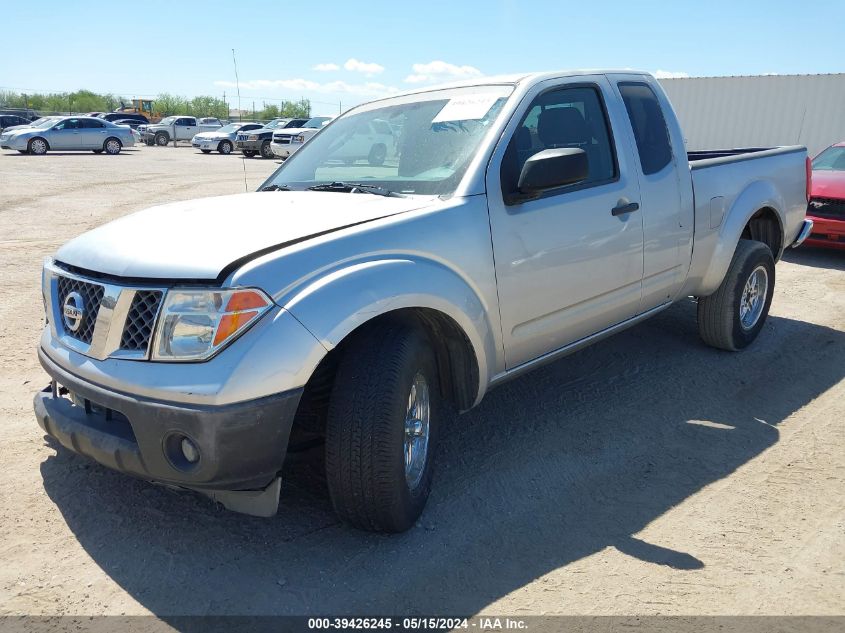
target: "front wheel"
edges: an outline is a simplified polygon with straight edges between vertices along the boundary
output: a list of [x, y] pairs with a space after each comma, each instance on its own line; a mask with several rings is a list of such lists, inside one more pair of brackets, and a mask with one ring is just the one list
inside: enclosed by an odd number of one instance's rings
[[768, 246], [760, 242], [742, 239], [738, 245], [729, 268], [719, 288], [712, 295], [699, 298], [697, 316], [700, 335], [703, 341], [710, 346], [731, 351], [737, 351], [746, 347], [754, 341], [763, 327], [769, 311], [774, 291], [775, 277], [775, 265], [772, 253]]
[[157, 133], [154, 138], [156, 145], [161, 146], [165, 146], [170, 142], [169, 136], [165, 133]]
[[242, 150], [242, 152], [245, 157], [252, 158], [256, 155], [256, 151], [252, 150]]
[[412, 326], [397, 322], [380, 324], [360, 334], [345, 349], [339, 364], [329, 404], [326, 432], [326, 475], [333, 506], [340, 518], [358, 528], [382, 532], [401, 532], [411, 527], [422, 512], [429, 495], [440, 415], [439, 384], [434, 353], [424, 332]]
[[270, 141], [264, 141], [261, 146], [260, 151], [262, 158], [268, 159], [274, 158], [274, 154], [270, 146]]
[[233, 150], [233, 146], [231, 142], [225, 140], [220, 143], [218, 147], [218, 151], [222, 154], [226, 154], [226, 155], [230, 154]]
[[35, 155], [43, 155], [47, 153], [48, 147], [47, 143], [43, 138], [37, 137], [30, 140], [28, 146], [28, 153]]

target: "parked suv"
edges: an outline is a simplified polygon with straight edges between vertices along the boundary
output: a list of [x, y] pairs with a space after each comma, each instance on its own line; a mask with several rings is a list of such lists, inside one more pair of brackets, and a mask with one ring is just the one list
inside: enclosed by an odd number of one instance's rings
[[314, 117], [310, 119], [299, 128], [288, 128], [281, 130], [274, 131], [271, 144], [271, 150], [274, 155], [283, 159], [287, 158], [297, 151], [304, 143], [318, 132], [324, 126], [331, 122], [334, 117]]
[[263, 128], [256, 130], [252, 130], [248, 134], [244, 131], [239, 132], [236, 138], [235, 143], [236, 148], [242, 151], [246, 157], [253, 157], [260, 154], [262, 158], [273, 158], [274, 155], [270, 147], [273, 132], [291, 128], [299, 128], [306, 123], [309, 119], [299, 119], [277, 118], [266, 124]]

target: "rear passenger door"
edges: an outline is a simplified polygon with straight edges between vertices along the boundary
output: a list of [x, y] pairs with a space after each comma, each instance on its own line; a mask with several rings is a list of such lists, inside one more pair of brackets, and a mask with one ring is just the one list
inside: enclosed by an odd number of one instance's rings
[[107, 129], [103, 121], [92, 119], [80, 119], [81, 133], [80, 137], [84, 148], [91, 149], [99, 149], [103, 147], [106, 136]]
[[644, 77], [635, 75], [627, 77], [616, 77], [612, 79], [626, 110], [628, 120], [624, 129], [636, 149], [634, 158], [637, 165], [644, 229], [644, 258], [643, 293], [641, 311], [646, 311], [672, 300], [679, 291], [687, 273], [691, 254], [693, 218], [690, 207], [683, 202], [680, 169], [687, 169], [687, 156], [676, 157], [664, 108], [668, 108], [668, 102], [661, 104], [657, 93]]
[[[642, 215], [637, 212], [639, 193], [636, 177], [632, 177], [630, 149], [624, 140], [616, 140], [614, 132], [625, 115], [605, 76], [586, 76], [542, 83], [527, 96], [506, 129], [503, 140], [494, 152], [487, 175], [488, 200], [507, 368], [513, 368], [637, 315], [641, 297], [643, 238]], [[590, 172], [586, 181], [546, 192], [536, 199], [519, 202], [512, 201], [520, 172], [527, 159], [540, 151], [560, 147], [582, 148], [587, 154]]]

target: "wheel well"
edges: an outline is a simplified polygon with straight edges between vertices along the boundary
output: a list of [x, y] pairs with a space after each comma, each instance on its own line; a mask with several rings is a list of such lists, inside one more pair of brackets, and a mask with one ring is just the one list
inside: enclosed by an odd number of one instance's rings
[[783, 239], [783, 232], [778, 214], [772, 209], [768, 207], [764, 207], [756, 212], [747, 223], [742, 232], [741, 238], [762, 242], [768, 246], [772, 252], [776, 261], [780, 258]]
[[46, 138], [38, 136], [35, 136], [30, 139], [27, 144], [29, 146], [34, 140], [39, 139], [43, 141], [46, 145], [48, 150], [51, 149], [49, 141]]
[[351, 341], [365, 329], [369, 330], [380, 322], [399, 321], [421, 328], [425, 331], [434, 350], [438, 367], [441, 395], [459, 410], [467, 410], [474, 403], [479, 384], [478, 365], [471, 343], [459, 325], [449, 316], [437, 310], [425, 308], [407, 308], [385, 313], [363, 324], [351, 332], [330, 352], [324, 357], [307, 382], [295, 419], [295, 426], [307, 433], [323, 433], [329, 401], [339, 361]]

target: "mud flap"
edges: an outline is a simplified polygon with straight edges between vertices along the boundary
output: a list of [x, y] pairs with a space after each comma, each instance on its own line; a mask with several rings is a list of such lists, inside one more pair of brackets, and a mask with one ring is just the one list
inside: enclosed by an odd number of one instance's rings
[[229, 510], [244, 514], [261, 517], [271, 517], [276, 514], [279, 502], [281, 482], [281, 477], [276, 477], [270, 485], [263, 490], [233, 491], [197, 491], [220, 503]]

